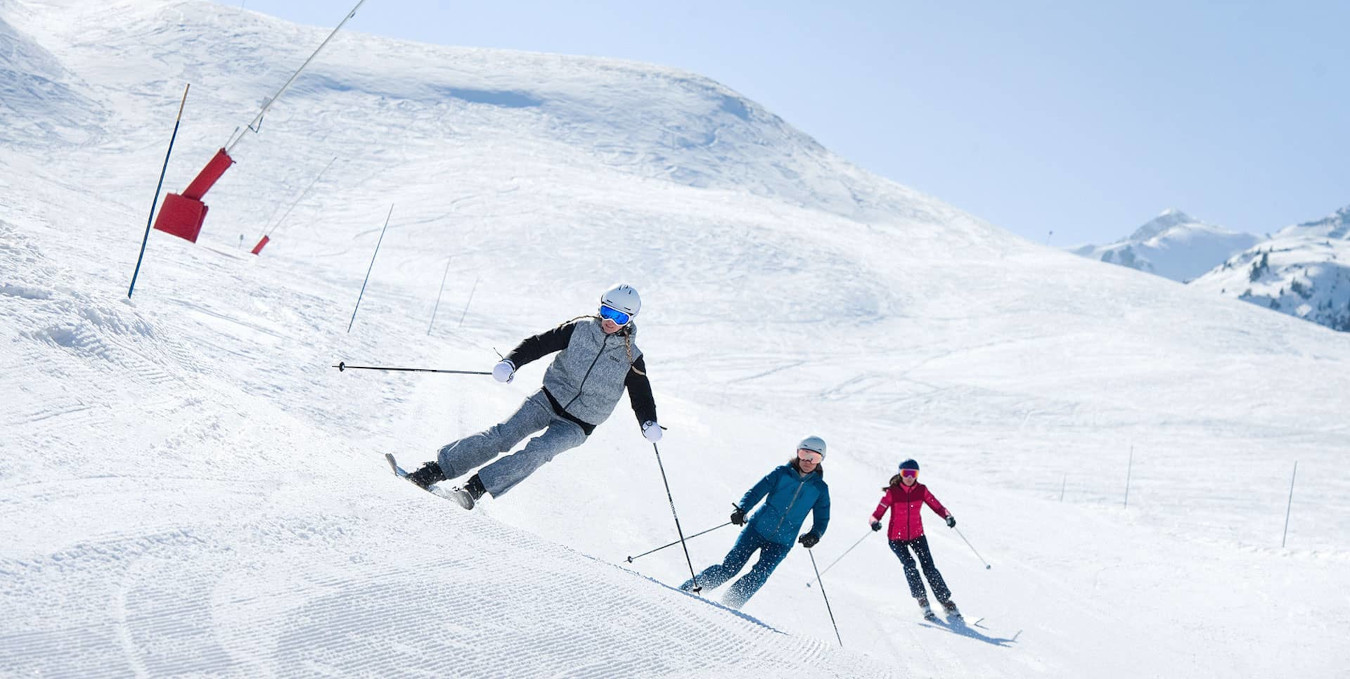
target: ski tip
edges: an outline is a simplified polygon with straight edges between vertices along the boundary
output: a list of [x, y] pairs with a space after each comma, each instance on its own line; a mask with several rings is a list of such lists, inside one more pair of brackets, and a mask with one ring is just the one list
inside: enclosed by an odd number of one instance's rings
[[395, 475], [401, 478], [406, 476], [406, 472], [399, 467], [395, 458], [392, 453], [386, 453], [385, 457], [391, 469]]

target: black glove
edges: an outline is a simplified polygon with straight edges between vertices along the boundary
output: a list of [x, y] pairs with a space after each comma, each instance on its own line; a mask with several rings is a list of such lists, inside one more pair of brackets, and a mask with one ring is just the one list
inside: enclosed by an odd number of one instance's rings
[[813, 547], [818, 543], [820, 538], [813, 533], [806, 533], [799, 537], [798, 542], [804, 547], [809, 549]]
[[880, 521], [876, 521], [871, 524], [871, 527], [874, 532], [882, 530], [882, 525]]
[[947, 525], [952, 528], [954, 528], [956, 524], [956, 520], [955, 520], [954, 516], [949, 515], [946, 520]]
[[734, 510], [730, 517], [731, 523], [737, 526], [742, 526], [746, 524], [745, 513], [740, 507], [733, 504]]

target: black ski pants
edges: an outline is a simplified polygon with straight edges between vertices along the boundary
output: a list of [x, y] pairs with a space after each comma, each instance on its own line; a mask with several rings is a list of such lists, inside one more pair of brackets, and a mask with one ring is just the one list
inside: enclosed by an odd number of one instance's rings
[[[922, 535], [914, 539], [906, 541], [898, 540], [889, 541], [890, 548], [899, 558], [902, 563], [911, 594], [915, 599], [924, 598], [926, 594], [920, 575], [920, 567], [931, 588], [936, 599], [941, 603], [951, 599], [951, 594], [933, 561], [926, 538]], [[916, 567], [915, 556], [919, 562]], [[909, 553], [913, 550], [913, 556]]]

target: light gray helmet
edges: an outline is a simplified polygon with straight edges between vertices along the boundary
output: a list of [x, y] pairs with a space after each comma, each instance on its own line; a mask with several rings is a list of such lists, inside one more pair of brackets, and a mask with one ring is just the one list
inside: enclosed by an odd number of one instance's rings
[[641, 306], [641, 300], [637, 291], [631, 286], [624, 284], [616, 284], [604, 292], [599, 300], [601, 304], [612, 308], [634, 317], [639, 313]]
[[826, 444], [824, 440], [817, 436], [809, 436], [801, 441], [796, 448], [799, 450], [803, 449], [819, 453], [823, 459], [826, 455]]

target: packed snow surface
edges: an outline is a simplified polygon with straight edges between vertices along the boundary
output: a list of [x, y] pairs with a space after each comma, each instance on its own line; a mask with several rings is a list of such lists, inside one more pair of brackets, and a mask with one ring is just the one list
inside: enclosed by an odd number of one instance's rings
[[[726, 86], [673, 69], [612, 60], [418, 45], [344, 32], [234, 152], [238, 162], [206, 198], [212, 209], [198, 245], [152, 232], [133, 301], [125, 297], [183, 84], [192, 83], [165, 188], [177, 192], [327, 34], [227, 6], [183, 1], [0, 0], [0, 394], [0, 676], [538, 676], [1345, 677], [1350, 666], [1350, 422], [1350, 336], [1213, 294], [1029, 243], [947, 205], [859, 170]], [[689, 575], [679, 547], [627, 560], [676, 536], [655, 455], [624, 406], [581, 447], [560, 456], [510, 493], [468, 513], [391, 476], [381, 456], [390, 450], [411, 467], [452, 439], [495, 423], [538, 387], [543, 365], [526, 365], [511, 386], [482, 377], [333, 370], [347, 363], [485, 370], [521, 338], [593, 310], [598, 292], [620, 279], [644, 292], [641, 339], [666, 435], [659, 451], [686, 534], [725, 523], [732, 502], [811, 433], [826, 438], [834, 521], [812, 553], [797, 547], [740, 614], [671, 589]], [[895, 557], [864, 524], [897, 462], [916, 456], [926, 482], [991, 569], [932, 515], [926, 523], [936, 560], [971, 626], [922, 624]], [[736, 535], [729, 527], [688, 542], [696, 568], [720, 559]], [[823, 579], [845, 648], [839, 649], [809, 555], [823, 568], [861, 540]], [[287, 208], [333, 156], [339, 159], [289, 215]], [[246, 251], [269, 225], [275, 240], [256, 258]], [[350, 334], [346, 327], [368, 267], [372, 275]], [[1298, 467], [1285, 547], [1281, 546], [1294, 462]], [[370, 259], [391, 204], [394, 213], [373, 268]]]

